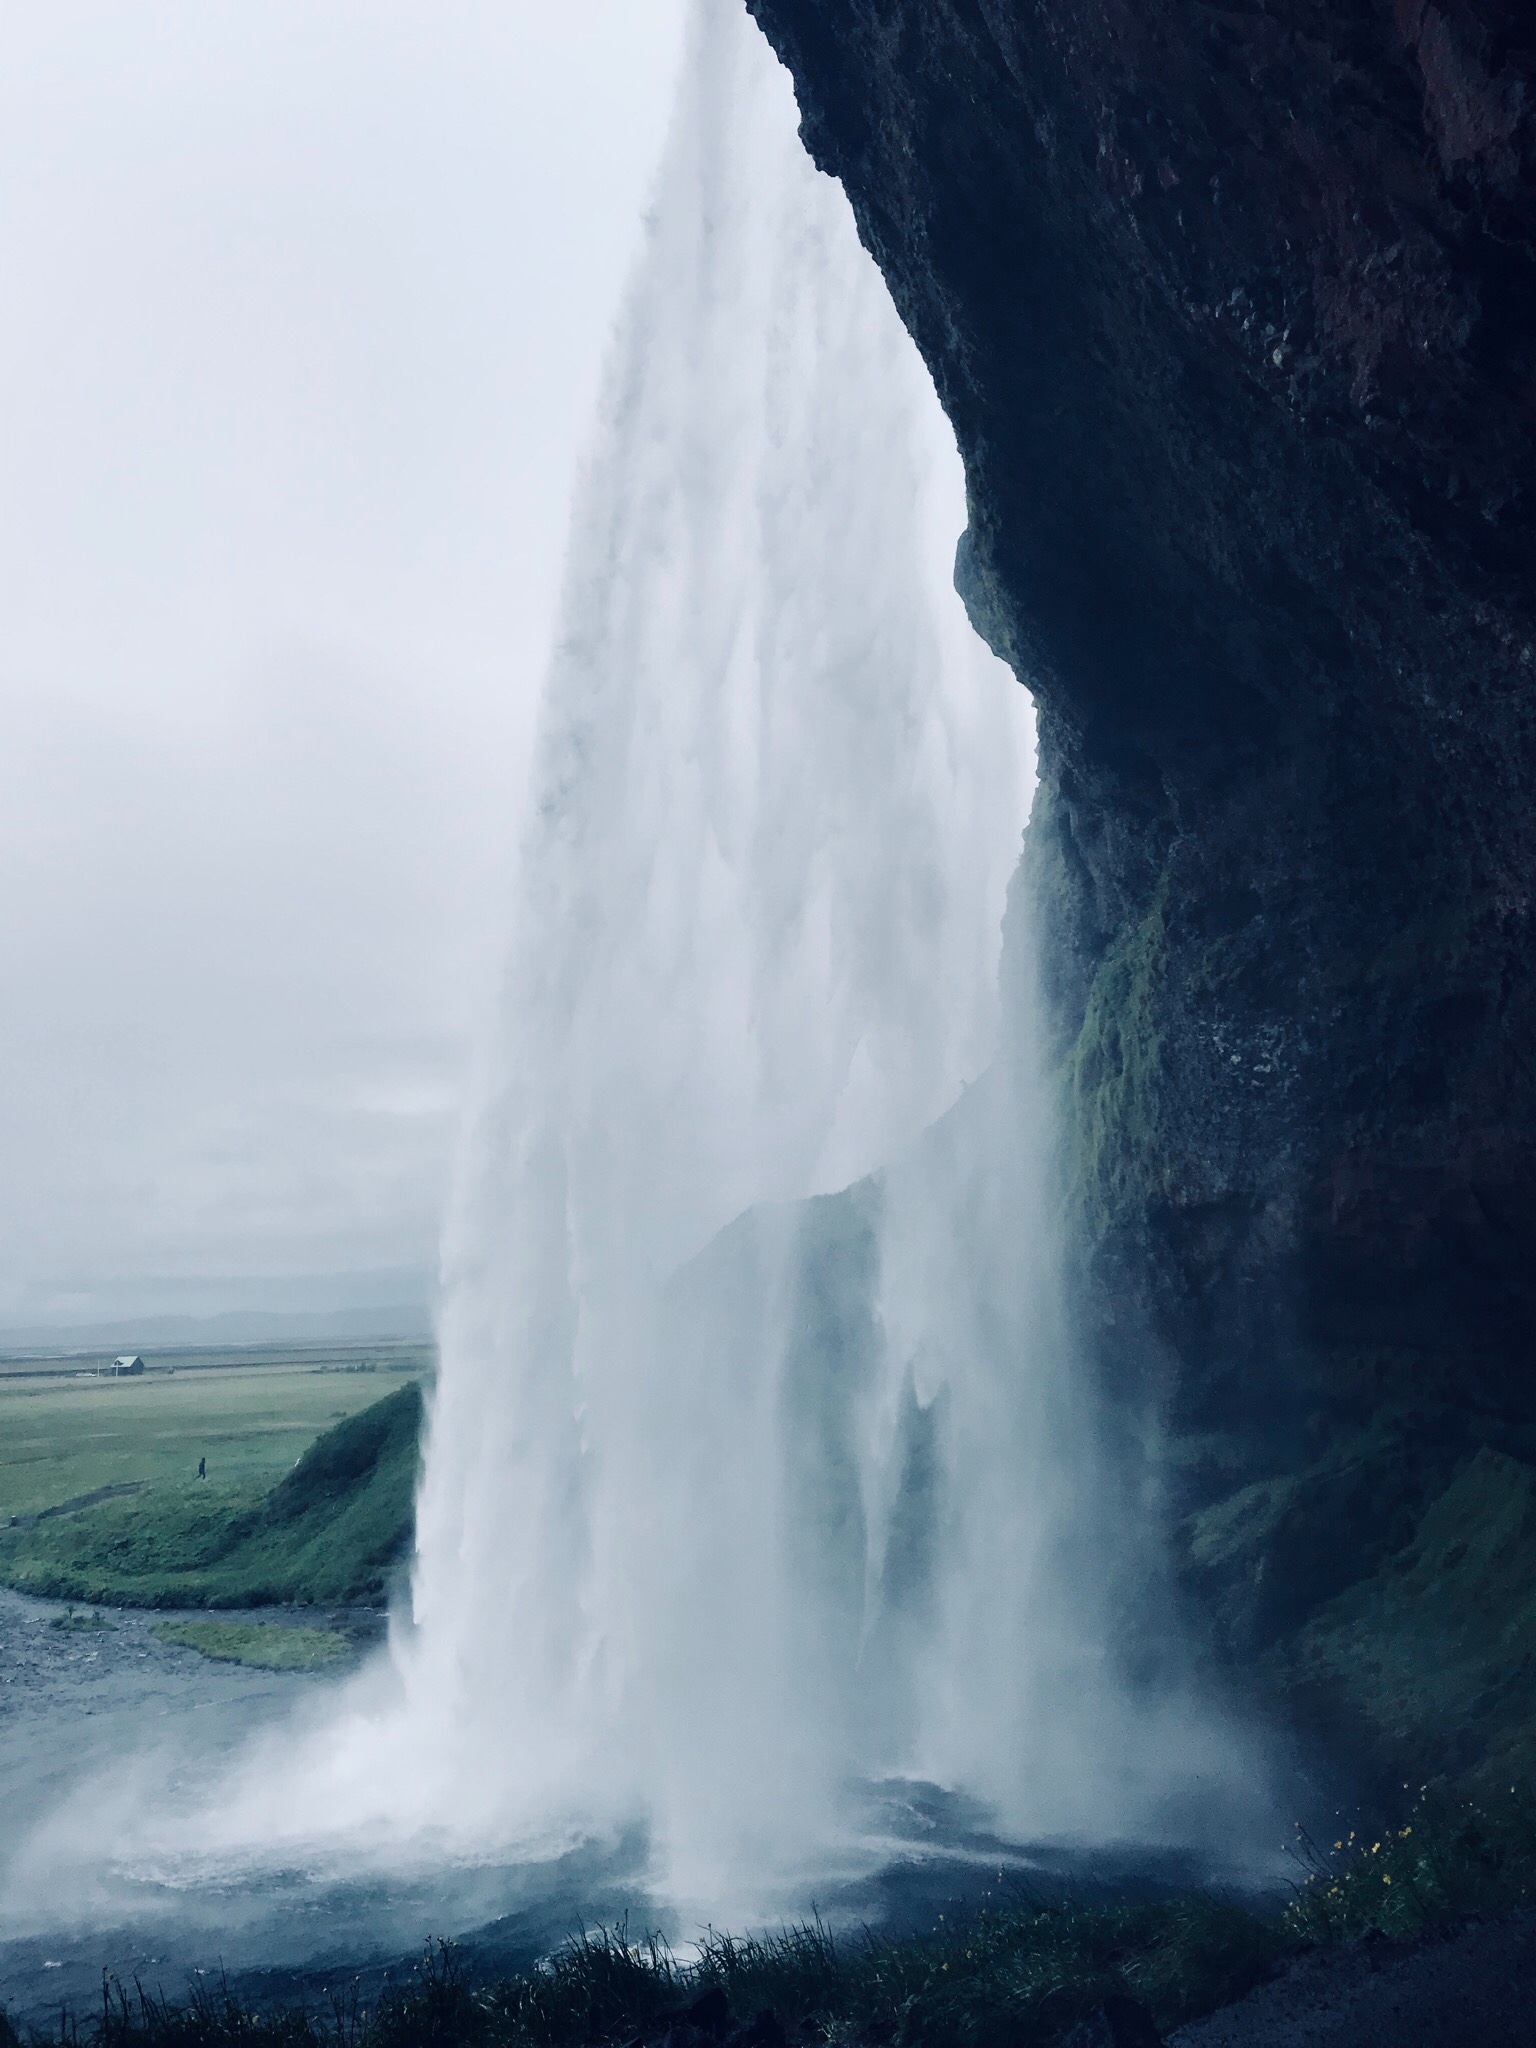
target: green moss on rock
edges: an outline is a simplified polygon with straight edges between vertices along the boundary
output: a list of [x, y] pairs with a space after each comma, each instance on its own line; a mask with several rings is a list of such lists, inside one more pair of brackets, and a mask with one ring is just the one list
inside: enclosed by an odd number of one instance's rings
[[1092, 1242], [1107, 1238], [1117, 1225], [1139, 1213], [1166, 1178], [1161, 1096], [1164, 1079], [1159, 1015], [1161, 991], [1167, 967], [1167, 938], [1164, 917], [1165, 887], [1161, 885], [1146, 915], [1112, 944], [1090, 986], [1081, 1031], [1064, 1065], [1063, 1083], [1067, 1128], [1068, 1190]]

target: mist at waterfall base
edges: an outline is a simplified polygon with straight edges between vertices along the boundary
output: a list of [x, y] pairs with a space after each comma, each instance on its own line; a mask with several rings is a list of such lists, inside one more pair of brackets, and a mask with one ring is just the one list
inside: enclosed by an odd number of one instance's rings
[[965, 503], [952, 437], [839, 190], [800, 149], [791, 86], [735, 0], [700, 0], [644, 250], [615, 338], [593, 455], [577, 500], [561, 641], [552, 663], [506, 978], [447, 1234], [440, 1374], [432, 1405], [409, 1615], [397, 1616], [389, 1658], [241, 1751], [83, 1787], [14, 1853], [4, 1892], [22, 1918], [184, 1916], [277, 1886], [293, 1944], [293, 1899], [346, 1899], [357, 1943], [361, 1877], [384, 1875], [442, 1933], [583, 1873], [588, 1910], [630, 1888], [681, 1928], [777, 1916], [935, 1848], [996, 1863], [999, 1840], [1185, 1844], [1252, 1839], [1267, 1809], [1244, 1745], [1183, 1680], [1172, 1649], [1131, 1682], [1111, 1646], [1139, 1540], [1082, 1384], [1054, 1282], [1043, 1107], [1029, 1039], [1030, 908], [1012, 876], [1030, 789], [1027, 700], [965, 622], [948, 576]]

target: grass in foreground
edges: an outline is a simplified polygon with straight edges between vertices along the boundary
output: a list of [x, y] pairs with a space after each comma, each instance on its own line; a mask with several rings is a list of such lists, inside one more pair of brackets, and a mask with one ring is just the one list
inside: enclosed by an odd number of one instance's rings
[[271, 1671], [313, 1671], [333, 1669], [354, 1659], [357, 1645], [350, 1636], [338, 1630], [259, 1622], [184, 1620], [156, 1623], [154, 1633], [161, 1641], [197, 1651], [208, 1658]]
[[26, 1594], [98, 1604], [149, 1607], [244, 1607], [271, 1604], [376, 1604], [384, 1598], [390, 1573], [409, 1545], [419, 1458], [423, 1397], [413, 1381], [317, 1438], [276, 1486], [162, 1485], [17, 1529], [0, 1529], [0, 1581]]
[[1325, 1944], [1357, 1939], [1373, 1931], [1400, 1938], [1415, 1936], [1467, 1915], [1507, 1912], [1536, 1899], [1536, 1801], [1527, 1789], [1513, 1785], [1496, 1799], [1472, 1801], [1423, 1788], [1406, 1815], [1395, 1825], [1373, 1830], [1350, 1829], [1324, 1844], [1302, 1836], [1298, 1846], [1303, 1875], [1286, 1922], [1299, 1938]]
[[735, 2048], [784, 2048], [786, 2040], [949, 2045], [963, 2048], [1048, 2048], [1107, 1995], [1130, 1988], [1168, 2027], [1239, 1995], [1266, 1972], [1280, 1945], [1274, 1929], [1226, 1901], [1197, 1899], [1132, 1905], [1015, 1905], [923, 1939], [890, 1941], [870, 1933], [839, 1940], [820, 1922], [752, 1940], [709, 1933], [697, 1960], [684, 1963], [654, 1936], [634, 1943], [624, 1927], [582, 1935], [532, 1973], [479, 1989], [469, 1984], [450, 1945], [434, 1945], [417, 1969], [369, 2008], [344, 1995], [320, 2011], [252, 2012], [225, 1986], [178, 2006], [140, 1990], [108, 1985], [95, 2015], [61, 2029], [64, 2041], [105, 2048], [209, 2048], [260, 2043], [282, 2048], [583, 2048], [583, 2044], [656, 2041], [679, 2021], [689, 2021], [693, 2048], [737, 2036]]
[[[1116, 1993], [1144, 2003], [1163, 2032], [1229, 2003], [1305, 1947], [1381, 1931], [1397, 1937], [1424, 1933], [1470, 1912], [1508, 1911], [1536, 1895], [1536, 1801], [1515, 1792], [1499, 1805], [1442, 1804], [1426, 1796], [1397, 1828], [1302, 1852], [1312, 1861], [1289, 1908], [1266, 1915], [1210, 1893], [1168, 1898], [1041, 1901], [1021, 1895], [921, 1938], [839, 1937], [819, 1922], [748, 1940], [710, 1932], [696, 1957], [684, 1962], [655, 1936], [633, 1941], [624, 1927], [582, 1935], [530, 1973], [484, 1987], [470, 1984], [452, 1947], [438, 1944], [370, 2007], [346, 1993], [317, 2009], [252, 2010], [226, 1986], [196, 1991], [185, 2005], [109, 1982], [95, 2014], [66, 2019], [58, 2036], [70, 2048], [573, 2048], [655, 2042], [681, 2021], [680, 2042], [706, 2048], [711, 2038], [738, 2048], [783, 2048], [791, 2041], [841, 2048], [1054, 2048], [1079, 2019]], [[20, 2048], [1, 2013], [0, 2048]]]

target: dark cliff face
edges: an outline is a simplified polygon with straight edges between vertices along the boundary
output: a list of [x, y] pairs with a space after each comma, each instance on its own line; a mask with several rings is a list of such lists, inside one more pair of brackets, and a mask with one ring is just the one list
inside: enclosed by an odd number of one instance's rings
[[950, 414], [968, 470], [971, 522], [957, 571], [975, 620], [1033, 691], [1040, 713], [1042, 791], [1026, 854], [1038, 914], [1083, 1314], [1110, 1386], [1160, 1403], [1171, 1431], [1174, 1510], [1259, 1529], [1247, 1543], [1205, 1542], [1209, 1594], [1232, 1645], [1260, 1653], [1410, 1539], [1424, 1506], [1472, 1453], [1527, 1458], [1536, 1440], [1536, 933], [1536, 22], [1524, 0], [1245, 0], [748, 0], [796, 80], [807, 147], [841, 182]]

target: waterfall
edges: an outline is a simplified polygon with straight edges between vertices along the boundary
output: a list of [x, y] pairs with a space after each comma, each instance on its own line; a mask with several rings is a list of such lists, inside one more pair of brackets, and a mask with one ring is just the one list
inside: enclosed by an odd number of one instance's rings
[[1014, 1835], [1183, 1839], [1243, 1775], [1240, 1747], [1176, 1682], [1131, 1688], [1110, 1653], [1125, 1494], [1101, 1453], [1055, 1281], [1042, 1088], [1031, 1038], [1029, 903], [1013, 889], [1031, 779], [1028, 701], [968, 628], [949, 576], [965, 500], [954, 440], [840, 191], [801, 150], [790, 83], [737, 0], [694, 0], [682, 85], [640, 260], [614, 337], [594, 448], [577, 493], [561, 637], [550, 665], [502, 996], [446, 1232], [440, 1370], [431, 1406], [410, 1609], [386, 1672], [365, 1673], [322, 1724], [268, 1741], [196, 1816], [154, 1835], [166, 1870], [298, 1854], [308, 1870], [373, 1854], [397, 1875], [416, 1856], [549, 1858], [576, 1844], [644, 1831], [651, 1888], [717, 1916], [807, 1899], [823, 1874], [880, 1856], [877, 1785], [927, 1779], [977, 1796]]
[[[861, 1603], [816, 1613], [818, 1573], [873, 1571], [867, 1554], [828, 1563], [806, 1518], [861, 1519], [874, 1470], [809, 1472], [834, 1394], [794, 1338], [795, 1200], [841, 1189], [911, 1144], [986, 1069], [996, 1047], [999, 927], [1028, 797], [1028, 710], [1013, 677], [969, 633], [948, 575], [964, 502], [952, 437], [841, 194], [803, 155], [789, 80], [739, 5], [703, 0], [692, 18], [684, 81], [639, 269], [614, 343], [595, 453], [578, 494], [561, 641], [551, 665], [504, 1005], [448, 1236], [441, 1367], [420, 1504], [409, 1683], [415, 1708], [483, 1759], [484, 1782], [582, 1801], [633, 1799], [678, 1855], [695, 1822], [735, 1856], [807, 1838], [864, 1748], [849, 1672], [866, 1628]], [[704, 1248], [748, 1210], [727, 1247]]]

